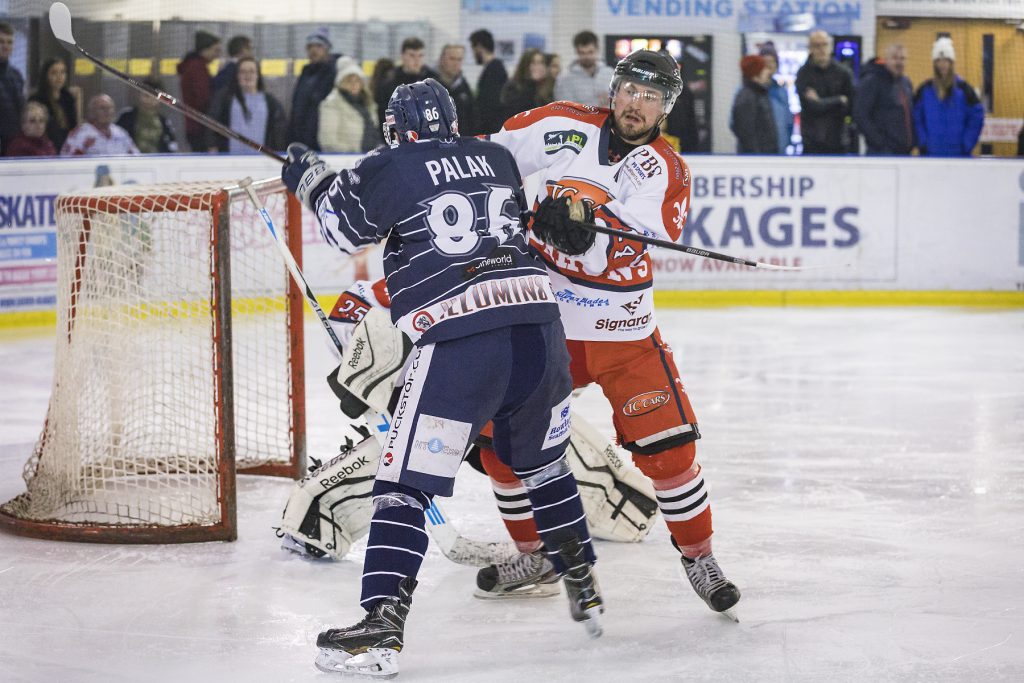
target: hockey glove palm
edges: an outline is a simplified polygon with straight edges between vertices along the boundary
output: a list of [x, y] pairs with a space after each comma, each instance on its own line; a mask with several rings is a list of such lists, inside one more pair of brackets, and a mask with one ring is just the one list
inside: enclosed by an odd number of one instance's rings
[[315, 211], [315, 202], [318, 196], [327, 189], [337, 174], [321, 160], [316, 151], [310, 149], [302, 143], [291, 143], [287, 149], [288, 163], [282, 168], [282, 179], [288, 190], [292, 192], [300, 201], [304, 205]]
[[[568, 197], [563, 196], [556, 199], [547, 196], [540, 204], [534, 215], [532, 229], [536, 237], [567, 255], [580, 255], [589, 250], [595, 241], [595, 233], [583, 227], [583, 223], [593, 223], [594, 213], [589, 203], [581, 201], [571, 205]], [[575, 220], [571, 213], [576, 212]]]

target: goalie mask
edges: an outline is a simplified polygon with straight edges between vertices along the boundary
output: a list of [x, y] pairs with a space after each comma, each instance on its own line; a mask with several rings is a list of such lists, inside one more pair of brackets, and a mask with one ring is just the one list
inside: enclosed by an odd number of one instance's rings
[[431, 139], [444, 139], [458, 136], [458, 125], [455, 104], [447, 91], [439, 82], [432, 78], [410, 84], [398, 86], [390, 98], [385, 114], [383, 129], [385, 139], [392, 149], [403, 143]]

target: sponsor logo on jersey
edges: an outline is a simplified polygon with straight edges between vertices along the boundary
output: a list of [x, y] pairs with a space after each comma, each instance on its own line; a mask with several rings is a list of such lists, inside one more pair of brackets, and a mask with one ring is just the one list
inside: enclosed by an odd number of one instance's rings
[[430, 313], [424, 310], [417, 313], [413, 316], [412, 327], [419, 332], [426, 332], [429, 328], [433, 326], [435, 322]]
[[391, 452], [386, 452], [383, 457], [382, 460], [385, 467], [389, 466], [393, 463], [394, 457]]
[[461, 294], [433, 305], [431, 309], [437, 316], [438, 321], [454, 318], [492, 308], [521, 304], [551, 302], [553, 298], [550, 282], [546, 275], [532, 275], [490, 280], [472, 285]]
[[629, 417], [634, 417], [643, 415], [654, 411], [669, 403], [671, 396], [667, 391], [661, 390], [655, 390], [642, 393], [630, 398], [622, 407], [623, 414]]
[[399, 429], [402, 424], [409, 401], [409, 397], [414, 387], [415, 381], [415, 370], [418, 368], [423, 347], [415, 346], [416, 351], [409, 369], [406, 374], [406, 379], [401, 392], [401, 399], [398, 404], [391, 422], [386, 443], [384, 447], [389, 449], [394, 447], [399, 435]]
[[[327, 477], [318, 479], [321, 486], [327, 491], [340, 483], [350, 475], [356, 472], [368, 464], [368, 459], [364, 456], [360, 456], [355, 462], [341, 466], [341, 472], [336, 473]], [[324, 469], [329, 469], [329, 466]]]
[[604, 319], [600, 319], [595, 322], [594, 329], [612, 331], [620, 330], [627, 331], [640, 330], [646, 327], [651, 321], [652, 313], [645, 314], [647, 315], [622, 320]]
[[619, 306], [631, 315], [636, 313], [637, 310], [643, 299], [644, 295], [642, 292], [639, 297], [634, 300], [621, 305]]
[[483, 273], [504, 268], [511, 268], [515, 266], [514, 248], [502, 245], [498, 247], [482, 260], [467, 267], [463, 270], [464, 279], [469, 279]]
[[571, 130], [551, 131], [544, 134], [544, 150], [545, 154], [554, 154], [564, 149], [568, 149], [577, 154], [581, 153], [582, 149], [587, 144], [588, 136], [580, 130], [570, 129]]
[[580, 295], [571, 290], [566, 288], [555, 293], [556, 300], [561, 303], [570, 303], [579, 307], [586, 307], [590, 308], [597, 307], [606, 307], [610, 305], [610, 300], [606, 298], [592, 298]]
[[440, 438], [434, 437], [427, 440], [417, 440], [413, 442], [413, 450], [417, 451], [421, 451], [425, 450], [432, 454], [442, 454], [453, 457], [461, 457], [463, 454], [462, 450], [449, 446]]

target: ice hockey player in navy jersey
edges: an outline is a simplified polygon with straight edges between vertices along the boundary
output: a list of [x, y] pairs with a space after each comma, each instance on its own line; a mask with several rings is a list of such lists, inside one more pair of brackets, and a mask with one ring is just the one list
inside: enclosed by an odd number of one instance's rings
[[367, 155], [354, 169], [336, 173], [306, 147], [293, 143], [282, 176], [289, 189], [316, 213], [325, 241], [347, 254], [377, 242], [384, 242], [384, 267], [393, 320], [416, 344], [383, 448], [373, 493], [374, 509], [365, 558], [360, 603], [368, 615], [352, 627], [328, 630], [318, 635], [317, 667], [325, 671], [388, 677], [395, 675], [416, 576], [427, 548], [424, 513], [434, 495], [450, 496], [461, 459], [485, 423], [493, 419], [495, 450], [525, 484], [541, 537], [567, 589], [571, 616], [599, 636], [598, 615], [604, 609], [592, 568], [595, 559], [575, 480], [563, 455], [568, 437], [571, 384], [565, 338], [547, 272], [527, 246], [521, 216], [527, 209], [520, 176], [510, 152], [493, 142], [459, 137], [454, 103], [442, 85], [429, 79], [397, 88], [389, 101], [384, 128], [390, 148]]

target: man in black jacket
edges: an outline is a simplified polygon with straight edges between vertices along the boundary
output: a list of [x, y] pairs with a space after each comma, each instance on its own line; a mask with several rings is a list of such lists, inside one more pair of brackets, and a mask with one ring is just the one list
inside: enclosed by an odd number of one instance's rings
[[459, 131], [461, 135], [474, 135], [478, 134], [476, 121], [474, 97], [470, 87], [462, 72], [462, 65], [465, 53], [464, 46], [456, 44], [447, 44], [442, 49], [438, 64], [438, 70], [441, 82], [451, 96], [455, 104], [457, 112]]
[[0, 156], [4, 153], [6, 147], [20, 132], [22, 112], [25, 105], [24, 86], [24, 77], [9, 61], [13, 52], [15, 32], [12, 26], [5, 22], [0, 22]]
[[906, 59], [906, 50], [902, 45], [894, 44], [886, 49], [884, 59], [876, 59], [866, 65], [857, 87], [853, 114], [855, 122], [867, 141], [867, 154], [896, 155], [908, 155], [916, 144], [913, 117], [913, 88], [909, 79], [904, 74]]
[[479, 77], [477, 88], [477, 127], [480, 134], [491, 134], [500, 130], [505, 120], [505, 110], [501, 102], [501, 92], [508, 78], [504, 63], [495, 56], [495, 45], [493, 35], [485, 29], [480, 29], [471, 34], [469, 40], [477, 64], [485, 66]]
[[375, 95], [378, 118], [378, 123], [382, 126], [390, 97], [399, 85], [408, 85], [429, 78], [440, 80], [440, 76], [424, 64], [425, 43], [417, 37], [409, 37], [402, 41], [400, 62], [393, 79]]
[[306, 41], [306, 47], [309, 63], [303, 68], [293, 92], [291, 115], [287, 136], [289, 142], [301, 142], [310, 148], [318, 151], [319, 105], [333, 89], [336, 72], [336, 55], [331, 54], [332, 45], [326, 28], [321, 28], [309, 35]]
[[808, 41], [809, 55], [807, 62], [799, 69], [796, 79], [796, 88], [801, 104], [800, 127], [804, 154], [844, 154], [849, 151], [846, 133], [847, 117], [850, 113], [854, 92], [852, 75], [848, 69], [832, 57], [832, 39], [826, 32], [818, 30], [811, 33]]

